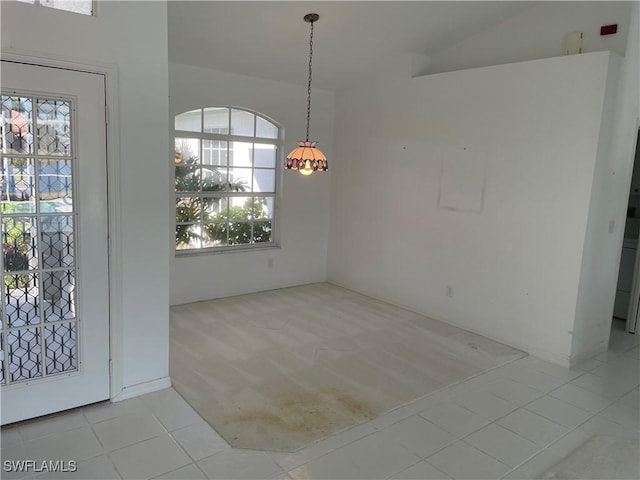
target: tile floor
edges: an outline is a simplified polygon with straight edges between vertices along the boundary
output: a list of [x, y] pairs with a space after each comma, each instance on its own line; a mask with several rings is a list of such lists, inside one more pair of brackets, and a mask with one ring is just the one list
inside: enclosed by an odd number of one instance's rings
[[2, 429], [2, 460], [31, 459], [37, 462], [44, 460], [76, 460], [79, 468], [74, 474], [29, 473], [25, 474], [2, 472], [2, 478], [161, 479], [448, 479], [535, 479], [597, 433], [637, 439], [639, 435], [639, 338], [615, 329], [609, 351], [573, 369], [562, 368], [531, 357], [522, 358], [412, 402], [370, 422], [364, 423], [312, 444], [295, 453], [279, 453], [231, 448], [172, 388], [118, 403], [93, 405], [40, 420]]

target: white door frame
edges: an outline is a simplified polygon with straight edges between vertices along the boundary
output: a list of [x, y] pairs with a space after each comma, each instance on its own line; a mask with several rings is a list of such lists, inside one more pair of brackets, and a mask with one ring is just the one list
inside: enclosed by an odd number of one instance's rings
[[0, 59], [39, 66], [65, 69], [103, 75], [105, 79], [106, 125], [107, 192], [108, 202], [108, 237], [109, 253], [108, 257], [109, 291], [110, 399], [114, 401], [121, 400], [124, 387], [123, 376], [123, 326], [122, 303], [122, 259], [120, 202], [120, 163], [119, 118], [119, 69], [117, 64], [95, 62], [54, 55], [42, 56], [36, 53], [23, 51], [12, 48], [2, 48], [0, 52]]
[[[625, 330], [629, 333], [633, 333], [638, 334], [638, 323], [640, 311], [640, 236], [639, 236], [636, 248], [636, 256], [634, 265], [634, 269], [631, 295], [630, 296], [630, 303], [628, 311]], [[636, 119], [636, 135], [634, 138], [634, 145], [632, 151], [632, 169], [637, 154], [636, 150], [640, 136], [640, 119]]]

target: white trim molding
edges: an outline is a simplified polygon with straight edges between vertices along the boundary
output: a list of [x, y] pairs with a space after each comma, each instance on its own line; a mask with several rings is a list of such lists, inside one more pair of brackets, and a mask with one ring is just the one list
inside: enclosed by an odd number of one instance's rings
[[125, 387], [116, 395], [111, 397], [111, 402], [117, 402], [125, 400], [149, 393], [165, 389], [171, 387], [171, 380], [169, 376], [162, 378], [126, 387]]

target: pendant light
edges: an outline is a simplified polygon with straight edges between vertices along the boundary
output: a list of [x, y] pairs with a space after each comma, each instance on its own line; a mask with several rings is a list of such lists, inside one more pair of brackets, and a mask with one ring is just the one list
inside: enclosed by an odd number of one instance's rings
[[319, 15], [315, 13], [310, 13], [304, 16], [304, 21], [310, 23], [309, 62], [307, 109], [306, 132], [306, 141], [298, 141], [298, 146], [286, 156], [285, 169], [297, 170], [304, 175], [309, 175], [315, 171], [328, 171], [328, 165], [326, 157], [316, 146], [318, 142], [314, 141], [309, 141], [309, 128], [310, 122], [311, 100], [312, 65], [313, 43], [313, 24], [319, 19]]

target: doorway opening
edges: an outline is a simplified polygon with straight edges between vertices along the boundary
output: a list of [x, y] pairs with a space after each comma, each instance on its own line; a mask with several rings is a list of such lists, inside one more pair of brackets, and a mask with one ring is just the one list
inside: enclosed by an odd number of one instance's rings
[[612, 336], [618, 332], [625, 332], [636, 334], [638, 327], [638, 318], [640, 302], [640, 255], [638, 255], [640, 230], [640, 131], [639, 130], [635, 149], [633, 171], [629, 196], [622, 251], [621, 255], [616, 295], [611, 330]]

